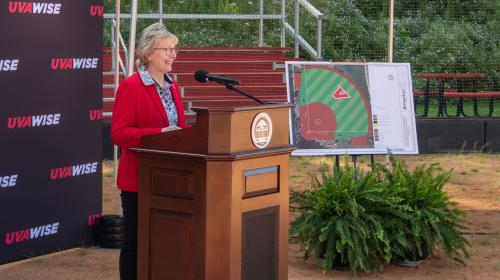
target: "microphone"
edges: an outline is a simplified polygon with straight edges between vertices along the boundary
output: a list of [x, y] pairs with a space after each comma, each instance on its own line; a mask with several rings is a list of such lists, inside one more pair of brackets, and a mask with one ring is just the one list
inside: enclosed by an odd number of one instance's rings
[[229, 77], [221, 75], [218, 75], [210, 74], [204, 70], [200, 69], [195, 72], [194, 77], [196, 81], [201, 82], [213, 81], [227, 86], [228, 85], [239, 85], [240, 81], [236, 79]]

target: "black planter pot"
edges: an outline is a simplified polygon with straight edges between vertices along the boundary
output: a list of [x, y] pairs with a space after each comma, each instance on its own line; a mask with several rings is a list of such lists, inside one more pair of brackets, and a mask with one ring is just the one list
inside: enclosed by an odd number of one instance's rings
[[424, 260], [428, 258], [429, 254], [429, 250], [428, 245], [423, 243], [421, 246], [422, 251], [422, 255], [418, 255], [418, 251], [415, 247], [413, 252], [409, 252], [407, 256], [406, 255], [404, 259], [396, 259], [393, 263], [398, 266], [407, 267], [415, 267], [421, 264]]
[[350, 270], [350, 266], [349, 262], [343, 262], [341, 261], [341, 257], [340, 255], [336, 255], [334, 259], [332, 265], [332, 269], [340, 271], [348, 271]]
[[[340, 271], [349, 271], [350, 269], [350, 265], [348, 261], [346, 260], [345, 259], [343, 263], [341, 260], [341, 256], [340, 254], [336, 254], [333, 260], [331, 269], [337, 270]], [[323, 259], [325, 258], [326, 250], [326, 245], [324, 245], [318, 253], [318, 258]], [[347, 252], [344, 252], [344, 256], [347, 256]]]

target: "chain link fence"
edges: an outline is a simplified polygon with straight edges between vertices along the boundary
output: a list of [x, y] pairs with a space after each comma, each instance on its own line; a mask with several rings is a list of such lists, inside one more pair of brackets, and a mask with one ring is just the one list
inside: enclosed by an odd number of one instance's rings
[[[393, 62], [409, 62], [412, 67], [416, 114], [420, 117], [500, 117], [500, 75], [499, 22], [500, 6], [493, 0], [394, 0], [394, 13]], [[323, 60], [342, 61], [388, 62], [388, 56], [390, 0], [308, 0], [311, 4], [324, 14], [322, 37], [323, 41]], [[251, 19], [246, 20], [173, 18], [163, 20], [167, 27], [181, 38], [180, 46], [259, 46], [259, 20]], [[235, 15], [258, 14], [261, 8], [259, 0], [162, 0], [163, 14], [226, 14]], [[316, 42], [317, 22], [305, 9], [300, 9], [300, 34], [309, 42]], [[281, 21], [267, 18], [264, 22], [264, 46], [280, 46]], [[140, 0], [138, 13], [158, 14], [160, 10], [158, 0]], [[280, 0], [264, 0], [263, 14], [280, 14], [282, 9]], [[286, 22], [294, 23], [294, 0], [287, 0], [285, 6]], [[138, 21], [138, 32], [158, 19], [143, 19]], [[114, 10], [114, 0], [104, 0], [105, 11], [111, 14]], [[122, 24], [122, 34], [128, 39], [129, 20], [125, 19]], [[130, 13], [130, 1], [122, 1], [121, 13]], [[106, 21], [105, 45], [109, 45], [109, 21]], [[293, 47], [294, 39], [287, 35], [285, 42], [286, 47]], [[306, 52], [301, 50], [300, 56], [304, 60], [313, 60]]]
[[[499, 22], [500, 6], [492, 0], [424, 0], [420, 1], [402, 0], [394, 0], [394, 27], [393, 62], [409, 62], [412, 67], [416, 113], [418, 117], [500, 117], [500, 75]], [[352, 0], [338, 0], [332, 1], [310, 0], [326, 16], [323, 25], [324, 59], [335, 61], [388, 61], [388, 45], [390, 1]], [[313, 21], [303, 22], [301, 28], [304, 36], [311, 40], [314, 33]]]

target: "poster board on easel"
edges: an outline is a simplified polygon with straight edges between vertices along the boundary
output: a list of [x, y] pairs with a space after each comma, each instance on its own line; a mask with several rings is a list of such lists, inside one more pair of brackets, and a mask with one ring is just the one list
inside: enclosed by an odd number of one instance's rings
[[410, 65], [406, 63], [359, 63], [286, 61], [286, 73], [288, 101], [295, 105], [290, 117], [290, 142], [298, 148], [292, 155], [323, 155], [399, 154], [418, 154], [418, 148], [412, 90]]

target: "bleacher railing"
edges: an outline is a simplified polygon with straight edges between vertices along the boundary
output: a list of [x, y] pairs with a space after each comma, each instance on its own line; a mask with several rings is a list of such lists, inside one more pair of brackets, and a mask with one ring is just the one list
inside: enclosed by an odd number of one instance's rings
[[[280, 47], [286, 47], [285, 33], [287, 32], [294, 40], [295, 57], [299, 56], [300, 46], [315, 59], [322, 60], [322, 21], [324, 17], [322, 13], [306, 0], [294, 0], [294, 28], [287, 22], [286, 11], [286, 0], [281, 0], [281, 8], [279, 14], [264, 14], [264, 0], [259, 0], [259, 14], [165, 14], [163, 10], [163, 1], [159, 0], [158, 13], [146, 13], [137, 14], [137, 19], [168, 19], [172, 20], [189, 19], [212, 20], [259, 20], [259, 32], [258, 46], [261, 47], [265, 46], [264, 37], [264, 20], [278, 20], [281, 22]], [[315, 18], [317, 22], [316, 43], [316, 49], [300, 34], [300, 7], [302, 7]], [[104, 19], [116, 19], [116, 15], [112, 13], [104, 13]], [[121, 13], [119, 19], [132, 19], [132, 14]]]
[[[128, 77], [128, 62], [125, 58], [125, 62], [120, 55], [116, 54], [115, 50], [116, 46], [115, 40], [111, 40], [111, 50], [112, 56], [111, 71], [107, 71], [103, 72], [103, 75], [115, 75], [116, 69], [116, 60], [118, 60], [120, 70], [118, 76], [123, 75]], [[128, 49], [121, 34], [119, 32], [118, 36], [121, 49], [124, 53], [124, 57], [128, 57]], [[115, 32], [116, 22], [113, 18], [111, 26], [111, 37], [115, 39]], [[103, 88], [113, 88], [116, 94], [118, 82], [113, 84], [114, 85], [108, 84], [103, 84]], [[103, 97], [103, 102], [114, 102], [115, 97]], [[103, 112], [103, 117], [111, 117], [112, 112]]]

